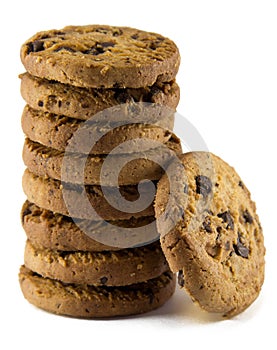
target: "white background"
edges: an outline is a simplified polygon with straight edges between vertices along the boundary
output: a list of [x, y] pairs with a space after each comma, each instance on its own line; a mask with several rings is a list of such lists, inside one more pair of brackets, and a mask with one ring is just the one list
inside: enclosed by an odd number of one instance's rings
[[[148, 348], [200, 348], [247, 349], [275, 348], [274, 336], [276, 311], [276, 277], [277, 217], [276, 213], [277, 183], [276, 168], [277, 68], [277, 2], [264, 0], [200, 1], [149, 1], [93, 0], [87, 1], [25, 1], [1, 2], [0, 20], [1, 26], [1, 96], [1, 240], [1, 317], [2, 325], [0, 341], [2, 348], [45, 349], [62, 347], [66, 349], [103, 348], [125, 349]], [[24, 300], [19, 288], [17, 276], [19, 266], [23, 261], [23, 254], [25, 237], [19, 221], [19, 213], [24, 197], [21, 187], [21, 176], [24, 168], [21, 159], [21, 151], [24, 138], [20, 128], [20, 117], [24, 104], [20, 96], [18, 74], [24, 71], [19, 58], [20, 45], [37, 31], [63, 27], [70, 24], [89, 24], [93, 23], [131, 26], [160, 33], [173, 39], [179, 46], [182, 58], [178, 79], [181, 90], [181, 101], [177, 110], [196, 126], [208, 144], [209, 149], [234, 166], [252, 193], [264, 230], [267, 253], [266, 280], [260, 297], [246, 312], [232, 320], [218, 321], [197, 309], [180, 291], [161, 309], [141, 316], [117, 320], [81, 320], [55, 316], [39, 310]]]

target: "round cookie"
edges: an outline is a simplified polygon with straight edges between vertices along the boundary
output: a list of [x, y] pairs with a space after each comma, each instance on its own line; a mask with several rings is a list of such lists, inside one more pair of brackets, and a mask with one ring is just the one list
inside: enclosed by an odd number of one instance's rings
[[91, 118], [97, 113], [105, 109], [122, 103], [145, 102], [153, 103], [167, 106], [175, 111], [178, 104], [180, 96], [180, 91], [179, 87], [175, 81], [167, 82], [160, 82], [148, 87], [144, 87], [137, 89], [90, 89], [82, 88], [43, 79], [38, 78], [27, 73], [20, 74], [21, 82], [21, 94], [27, 104], [33, 108], [41, 111], [70, 117], [78, 119], [87, 120]]
[[[78, 221], [78, 227], [71, 218], [41, 208], [32, 203], [26, 201], [23, 205], [21, 212], [21, 221], [27, 237], [33, 244], [53, 250], [72, 251], [92, 251], [96, 252], [107, 251], [113, 251], [121, 249], [123, 239], [126, 243], [125, 247], [130, 245], [129, 235], [124, 232], [121, 228], [128, 228], [145, 227], [144, 231], [140, 233], [140, 238], [141, 242], [151, 242], [153, 237], [158, 237], [155, 224], [149, 228], [149, 224], [155, 220], [154, 216], [150, 217], [132, 218], [128, 220], [121, 220], [110, 221], [111, 226], [107, 229], [107, 225], [105, 221], [96, 222], [83, 220], [82, 222]], [[97, 238], [103, 240], [104, 236], [111, 245], [102, 244]], [[93, 232], [93, 238], [88, 235], [84, 232]], [[82, 227], [89, 227], [89, 230], [83, 230]], [[118, 233], [122, 239], [118, 242]]]
[[[104, 195], [101, 186], [94, 185], [86, 186], [86, 193], [83, 194], [82, 189], [79, 185], [69, 184], [62, 184], [61, 181], [51, 179], [37, 176], [26, 169], [23, 175], [22, 184], [24, 192], [30, 202], [34, 203], [40, 207], [58, 213], [76, 218], [100, 221], [99, 217], [103, 220], [128, 220], [128, 219], [154, 215], [154, 209], [152, 204], [140, 211], [128, 212], [119, 210], [109, 204]], [[125, 201], [132, 202], [138, 200], [139, 194], [136, 185], [131, 186], [121, 186], [120, 189], [121, 196], [127, 200]], [[140, 195], [148, 196], [148, 186], [142, 185], [140, 189]], [[66, 204], [64, 199], [64, 195], [70, 197], [70, 201]], [[93, 207], [97, 214], [91, 212], [91, 207]], [[84, 197], [89, 199], [86, 203]], [[68, 208], [70, 206], [70, 213]]]
[[24, 263], [26, 267], [44, 277], [48, 277], [54, 279], [59, 280], [65, 283], [81, 283], [99, 286], [101, 285], [112, 286], [123, 286], [146, 281], [159, 276], [168, 270], [168, 265], [160, 247], [160, 243], [156, 242], [143, 247], [127, 249], [122, 249], [118, 251], [92, 252], [81, 251], [75, 252], [70, 252], [51, 250], [41, 247], [35, 246], [27, 240], [25, 248]]
[[175, 278], [171, 272], [167, 272], [156, 278], [146, 282], [124, 287], [99, 287], [82, 284], [78, 285], [74, 284], [65, 284], [59, 281], [49, 279], [41, 276], [22, 266], [20, 269], [19, 278], [21, 289], [25, 298], [32, 304], [47, 311], [57, 314], [83, 318], [92, 318], [122, 316], [132, 315], [144, 313], [155, 309], [163, 305], [172, 295], [175, 289]]
[[177, 74], [180, 62], [180, 56], [177, 46], [169, 39], [157, 34], [126, 27], [115, 27], [103, 25], [89, 25], [85, 26], [69, 26], [59, 30], [51, 30], [37, 33], [23, 44], [21, 50], [21, 59], [24, 66], [29, 73], [35, 76], [76, 86], [98, 88], [138, 88], [152, 85], [157, 81], [171, 81]]
[[219, 313], [229, 317], [238, 314], [248, 307], [258, 296], [264, 280], [264, 256], [265, 252], [262, 229], [256, 211], [255, 203], [251, 200], [250, 193], [234, 169], [218, 157], [210, 153], [204, 152], [191, 152], [180, 156], [180, 165], [172, 164], [167, 169], [168, 176], [164, 175], [158, 183], [155, 205], [158, 229], [161, 234], [161, 245], [172, 272], [179, 272], [179, 284], [186, 289], [194, 301], [207, 311]]
[[[180, 141], [176, 138], [172, 137], [168, 142], [164, 144], [165, 148], [161, 147], [130, 155], [123, 154], [119, 155], [113, 155], [108, 158], [108, 165], [105, 172], [102, 165], [107, 158], [104, 156], [90, 156], [71, 154], [66, 156], [67, 158], [66, 165], [67, 163], [66, 171], [63, 172], [63, 181], [78, 184], [83, 183], [87, 185], [94, 185], [111, 186], [111, 176], [119, 164], [125, 164], [120, 170], [117, 180], [118, 185], [134, 185], [145, 179], [152, 180], [159, 180], [164, 172], [164, 169], [170, 161], [173, 155], [181, 153], [181, 148]], [[62, 176], [62, 169], [65, 153], [44, 146], [29, 139], [26, 139], [23, 149], [23, 160], [28, 169], [35, 174], [39, 176], [46, 176], [55, 179], [61, 180]], [[87, 157], [84, 172], [82, 166], [84, 158]], [[101, 171], [103, 172], [101, 177]]]
[[[74, 139], [75, 144], [71, 141], [72, 148], [76, 145], [77, 153], [105, 154], [109, 154], [113, 148], [117, 147], [116, 153], [129, 153], [138, 152], [157, 147], [156, 143], [152, 143], [149, 147], [148, 140], [156, 141], [162, 144], [170, 140], [173, 134], [170, 130], [164, 128], [156, 125], [142, 124], [137, 123], [121, 125], [110, 130], [110, 124], [100, 123], [82, 125], [84, 121], [67, 117], [52, 114], [35, 110], [28, 106], [23, 109], [22, 120], [22, 128], [27, 137], [34, 141], [57, 150], [65, 151], [68, 144], [76, 131], [81, 127], [83, 127], [89, 130], [89, 138], [78, 137]], [[120, 147], [121, 144], [130, 140], [134, 140], [131, 148]], [[141, 143], [135, 143], [136, 138], [146, 139], [145, 146]], [[96, 143], [92, 141], [102, 135], [103, 135]]]

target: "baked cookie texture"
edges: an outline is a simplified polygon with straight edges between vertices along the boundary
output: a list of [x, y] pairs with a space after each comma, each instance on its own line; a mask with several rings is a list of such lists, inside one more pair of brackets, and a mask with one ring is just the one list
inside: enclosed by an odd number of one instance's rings
[[[122, 211], [111, 205], [104, 194], [102, 186], [93, 185], [85, 186], [85, 192], [83, 187], [73, 184], [62, 184], [61, 181], [43, 177], [36, 176], [27, 169], [26, 169], [23, 175], [22, 184], [23, 190], [29, 201], [34, 203], [40, 207], [58, 213], [76, 218], [92, 220], [98, 221], [103, 220], [128, 220], [128, 219], [154, 215], [154, 210], [152, 202], [146, 209], [132, 212], [130, 211]], [[126, 201], [131, 202], [138, 200], [140, 195], [148, 195], [149, 188], [147, 184], [140, 186], [140, 192], [138, 192], [137, 186], [120, 186], [120, 194]], [[112, 198], [114, 188], [106, 188]], [[96, 214], [91, 212], [91, 206], [95, 210]], [[89, 201], [84, 201], [85, 195]], [[65, 200], [65, 195], [68, 200]]]
[[135, 89], [131, 88], [119, 89], [97, 89], [73, 87], [73, 86], [35, 77], [27, 73], [20, 74], [21, 84], [21, 94], [26, 103], [33, 108], [41, 111], [70, 117], [83, 120], [87, 120], [94, 117], [99, 112], [119, 104], [144, 102], [157, 104], [166, 106], [175, 111], [180, 98], [180, 89], [175, 80], [168, 82], [157, 82], [153, 85]]
[[27, 200], [22, 206], [21, 215], [21, 221], [27, 237], [34, 245], [46, 248], [52, 250], [71, 251], [89, 251], [93, 252], [112, 251], [116, 251], [121, 249], [123, 240], [127, 246], [130, 246], [130, 232], [125, 233], [121, 228], [127, 228], [131, 230], [140, 227], [139, 237], [141, 242], [150, 242], [154, 236], [157, 240], [159, 236], [155, 225], [151, 225], [155, 220], [155, 216], [146, 217], [132, 218], [128, 220], [116, 220], [107, 222], [105, 221], [78, 220], [41, 208]]
[[[119, 126], [104, 122], [89, 124], [77, 119], [53, 114], [32, 109], [30, 106], [26, 106], [23, 111], [21, 122], [23, 131], [28, 138], [43, 145], [57, 150], [85, 154], [108, 154], [116, 147], [114, 151], [119, 154], [138, 152], [158, 147], [162, 144], [170, 140], [174, 133], [169, 129], [162, 126], [153, 124], [129, 123]], [[129, 140], [131, 146], [127, 147], [123, 144]], [[70, 149], [68, 146], [70, 142]]]
[[160, 276], [149, 281], [133, 285], [120, 287], [108, 287], [104, 286], [100, 287], [83, 284], [69, 284], [48, 278], [44, 278], [30, 270], [23, 265], [20, 269], [19, 278], [21, 289], [25, 298], [32, 304], [45, 310], [56, 314], [82, 318], [92, 318], [122, 316], [138, 314], [151, 311], [163, 305], [172, 295], [175, 289], [175, 276], [170, 272], [166, 272]]
[[104, 285], [109, 286], [123, 286], [146, 281], [158, 277], [169, 269], [166, 261], [161, 249], [159, 242], [142, 247], [126, 249], [111, 252], [107, 251], [103, 252], [89, 252], [83, 251], [69, 252], [45, 249], [44, 247], [35, 246], [27, 240], [25, 248], [25, 254], [24, 263], [26, 267], [44, 277], [47, 277], [61, 281], [65, 283], [80, 283], [98, 286]]
[[180, 56], [177, 46], [170, 40], [158, 34], [147, 32], [132, 28], [101, 25], [89, 25], [87, 26], [69, 26], [59, 30], [51, 30], [38, 33], [25, 42], [21, 49], [21, 59], [24, 66], [29, 73], [37, 77], [44, 78], [75, 86], [97, 88], [139, 88], [152, 85], [157, 81], [162, 82], [174, 80], [180, 64]]
[[[27, 198], [21, 210], [22, 225], [27, 237], [24, 259], [19, 275], [20, 286], [26, 299], [33, 304], [49, 312], [76, 317], [90, 318], [134, 315], [152, 310], [163, 305], [173, 294], [176, 282], [161, 249], [154, 214], [153, 200], [156, 183], [161, 177], [172, 158], [181, 153], [181, 142], [173, 133], [174, 115], [180, 96], [180, 90], [175, 78], [179, 67], [180, 57], [178, 49], [172, 41], [160, 35], [130, 28], [94, 25], [84, 26], [70, 26], [63, 29], [38, 33], [24, 43], [21, 49], [22, 62], [27, 71], [21, 75], [21, 95], [27, 104], [23, 111], [21, 125], [26, 137], [22, 157], [27, 168], [23, 176], [22, 185]], [[136, 203], [145, 197], [150, 199], [145, 205], [135, 208]], [[125, 199], [125, 210], [119, 203]], [[108, 201], [105, 190], [111, 195]]]
[[228, 317], [236, 315], [246, 309], [258, 296], [264, 280], [265, 252], [262, 228], [260, 224], [255, 205], [246, 186], [234, 169], [218, 157], [210, 153], [204, 152], [191, 152], [180, 156], [180, 163], [171, 165], [167, 170], [168, 178], [165, 174], [158, 183], [155, 205], [155, 211], [158, 218], [158, 230], [161, 234], [161, 245], [172, 272], [179, 272], [178, 282], [181, 287], [186, 289], [194, 301], [209, 312], [221, 313]]
[[[110, 155], [108, 159], [105, 155], [96, 156], [96, 155], [69, 154], [44, 146], [27, 138], [23, 147], [23, 160], [28, 169], [33, 173], [39, 176], [47, 176], [58, 180], [62, 180], [69, 183], [91, 185], [113, 186], [113, 178], [119, 186], [124, 185], [136, 185], [141, 181], [146, 179], [154, 181], [160, 179], [164, 172], [172, 157], [176, 157], [177, 154], [181, 154], [181, 145], [179, 140], [173, 135], [170, 140], [160, 147], [142, 152], [127, 154]], [[118, 176], [115, 176], [115, 171], [119, 166]], [[105, 168], [102, 166], [107, 162]]]

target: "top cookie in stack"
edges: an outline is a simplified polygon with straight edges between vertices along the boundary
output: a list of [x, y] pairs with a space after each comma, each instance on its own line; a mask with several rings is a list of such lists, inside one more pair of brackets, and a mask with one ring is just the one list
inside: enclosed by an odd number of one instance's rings
[[173, 81], [179, 68], [180, 58], [177, 46], [170, 40], [160, 35], [126, 27], [117, 27], [93, 25], [79, 27], [69, 26], [61, 30], [55, 30], [39, 33], [34, 36], [23, 45], [21, 52], [22, 63], [30, 74], [42, 78], [76, 86], [90, 88], [139, 88], [153, 85], [157, 83]]
[[[181, 153], [180, 141], [172, 132], [175, 110], [179, 100], [179, 88], [175, 81], [180, 61], [178, 49], [172, 41], [159, 35], [129, 28], [93, 25], [78, 27], [69, 26], [63, 29], [38, 33], [26, 42], [21, 48], [21, 58], [27, 72], [21, 75], [21, 93], [27, 103], [22, 116], [22, 128], [27, 137], [23, 151], [23, 159], [27, 168], [23, 177], [23, 188], [28, 200], [23, 206], [22, 220], [28, 239], [25, 252], [25, 267], [21, 269], [20, 280], [23, 293], [30, 302], [52, 312], [74, 316], [89, 317], [110, 316], [140, 313], [151, 310], [163, 304], [173, 294], [175, 283], [158, 242], [150, 243], [159, 237], [154, 224], [154, 208], [151, 202], [139, 210], [122, 210], [115, 199], [115, 207], [106, 197], [108, 191], [113, 196], [120, 192], [125, 202], [135, 202], [149, 192], [148, 183], [139, 183], [145, 179], [156, 181], [160, 179], [166, 166], [174, 155]], [[77, 299], [68, 292], [68, 287], [77, 292], [84, 289], [94, 292]], [[124, 164], [115, 185], [109, 178], [119, 164]], [[135, 228], [146, 226], [136, 243], [128, 243], [128, 239], [136, 238]], [[133, 146], [123, 147], [128, 141], [134, 141]], [[125, 228], [131, 236], [125, 239]], [[109, 157], [109, 166], [102, 170]], [[137, 102], [148, 102], [141, 107]], [[91, 213], [91, 206], [95, 211], [95, 217]], [[120, 232], [119, 236], [113, 235], [114, 231]], [[109, 107], [113, 107], [112, 113], [108, 113]], [[48, 298], [50, 288], [53, 297]], [[147, 140], [142, 144], [138, 139]], [[40, 293], [35, 292], [40, 285]]]

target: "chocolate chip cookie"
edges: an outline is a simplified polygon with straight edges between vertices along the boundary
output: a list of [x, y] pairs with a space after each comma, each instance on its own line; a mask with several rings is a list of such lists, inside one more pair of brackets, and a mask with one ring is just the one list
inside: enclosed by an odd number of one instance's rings
[[[139, 194], [137, 186], [120, 186], [120, 194], [131, 206], [130, 211], [122, 211], [113, 206], [108, 202], [101, 186], [94, 185], [86, 186], [83, 193], [84, 188], [78, 185], [66, 183], [48, 178], [37, 176], [26, 169], [23, 175], [22, 183], [23, 189], [29, 201], [34, 203], [40, 207], [58, 213], [76, 218], [99, 221], [100, 220], [125, 220], [147, 216], [154, 216], [154, 211], [153, 204], [148, 205], [147, 207], [141, 210], [135, 209], [137, 207], [131, 203], [137, 200], [143, 195], [148, 196], [149, 190], [147, 184], [142, 184]], [[113, 188], [107, 188], [112, 197]], [[96, 214], [91, 212], [91, 207], [95, 210]], [[65, 196], [70, 199], [66, 202]], [[88, 201], [84, 200], [88, 197]]]
[[[72, 218], [41, 208], [34, 204], [27, 201], [22, 205], [21, 216], [21, 221], [27, 237], [34, 245], [41, 246], [51, 250], [74, 251], [92, 251], [96, 252], [107, 251], [114, 251], [132, 246], [132, 243], [129, 235], [132, 229], [140, 227], [139, 236], [136, 241], [145, 244], [152, 242], [154, 238], [158, 239], [159, 236], [156, 229], [156, 225], [151, 225], [155, 220], [155, 216], [135, 218], [127, 220], [116, 220], [108, 222], [109, 226], [107, 228], [107, 222], [103, 221], [78, 220], [76, 224]], [[107, 242], [107, 245], [101, 242]], [[132, 240], [135, 238], [132, 235]], [[123, 230], [128, 229], [129, 231]]]
[[193, 152], [181, 155], [179, 164], [171, 164], [167, 171], [158, 184], [155, 207], [156, 215], [158, 219], [158, 230], [161, 234], [161, 245], [173, 273], [179, 271], [179, 284], [186, 289], [194, 301], [207, 311], [221, 313], [227, 316], [233, 316], [241, 312], [249, 306], [258, 296], [264, 280], [264, 258], [265, 252], [262, 229], [256, 211], [255, 205], [246, 186], [233, 168], [215, 155], [205, 152]]
[[[160, 147], [142, 152], [130, 154], [112, 155], [108, 158], [105, 156], [98, 156], [74, 154], [67, 155], [63, 152], [52, 149], [30, 140], [26, 138], [23, 150], [23, 161], [30, 171], [39, 176], [47, 176], [56, 179], [61, 180], [63, 173], [63, 181], [78, 184], [83, 183], [87, 185], [93, 185], [112, 186], [112, 179], [115, 178], [118, 185], [134, 185], [145, 179], [152, 180], [159, 180], [171, 158], [177, 154], [181, 154], [181, 147], [179, 139], [173, 137], [163, 145], [166, 147]], [[63, 163], [67, 165], [62, 173]], [[118, 176], [113, 173], [118, 169]], [[102, 167], [106, 160], [106, 168]], [[81, 166], [85, 163], [85, 167]]]
[[89, 89], [76, 87], [66, 84], [62, 84], [55, 81], [51, 81], [33, 76], [28, 73], [20, 74], [21, 82], [21, 94], [28, 105], [35, 109], [42, 111], [78, 119], [87, 120], [91, 118], [97, 113], [107, 108], [109, 108], [118, 104], [138, 102], [148, 102], [167, 106], [175, 111], [178, 104], [180, 96], [180, 90], [178, 85], [175, 81], [167, 82], [158, 82], [151, 86], [144, 87], [137, 89], [125, 88], [127, 89]]
[[[23, 131], [29, 139], [60, 151], [66, 151], [69, 141], [75, 153], [108, 154], [117, 146], [116, 153], [130, 153], [143, 151], [152, 148], [158, 147], [160, 143], [165, 143], [171, 139], [173, 132], [166, 128], [156, 125], [135, 123], [122, 125], [117, 127], [116, 125], [112, 126], [106, 123], [84, 124], [84, 121], [72, 118], [56, 115], [46, 112], [37, 111], [26, 105], [22, 115], [22, 127]], [[132, 142], [131, 147], [123, 146], [126, 141]], [[76, 134], [78, 128], [82, 128], [82, 133]], [[138, 143], [136, 139], [142, 139]]]
[[40, 275], [61, 281], [65, 283], [81, 283], [99, 286], [101, 285], [112, 286], [122, 286], [142, 282], [159, 276], [168, 270], [168, 265], [162, 252], [159, 241], [146, 246], [137, 248], [123, 249], [117, 251], [93, 252], [80, 251], [76, 252], [51, 250], [41, 247], [33, 245], [30, 241], [26, 241], [24, 261], [26, 267]]
[[155, 33], [151, 33], [132, 28], [101, 25], [88, 25], [86, 26], [69, 26], [59, 30], [51, 30], [38, 33], [25, 42], [21, 49], [21, 60], [27, 71], [34, 76], [76, 86], [98, 88], [138, 88], [152, 85], [157, 81], [172, 81], [176, 75], [181, 61], [177, 46], [171, 40]]
[[53, 279], [45, 278], [23, 266], [20, 268], [19, 281], [24, 297], [32, 304], [47, 311], [57, 314], [83, 318], [96, 318], [103, 317], [124, 316], [144, 313], [155, 309], [163, 305], [172, 295], [175, 289], [175, 278], [171, 272], [166, 272], [157, 278], [141, 283], [133, 285], [121, 287], [99, 287], [83, 284], [67, 284]]

